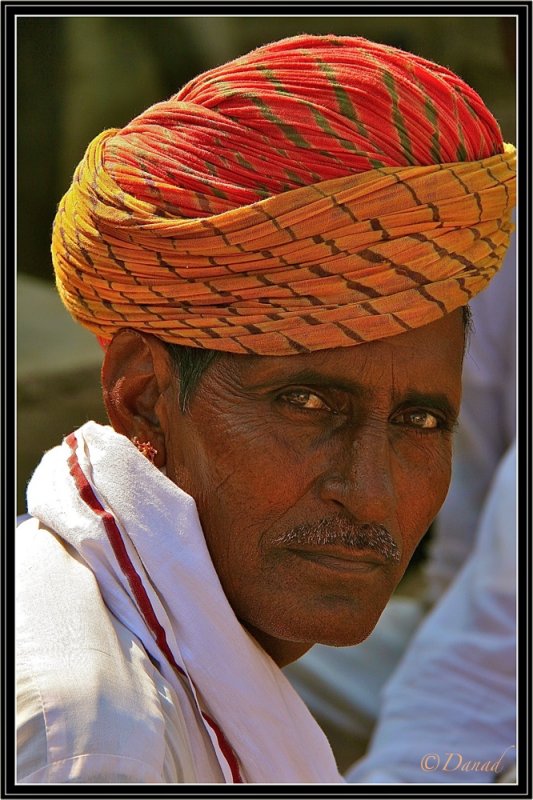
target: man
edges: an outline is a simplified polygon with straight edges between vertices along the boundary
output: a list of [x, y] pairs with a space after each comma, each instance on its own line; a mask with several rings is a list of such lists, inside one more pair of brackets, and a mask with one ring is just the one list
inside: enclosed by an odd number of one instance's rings
[[19, 780], [26, 782], [188, 782], [329, 783], [341, 780], [326, 740], [279, 669], [319, 642], [342, 646], [360, 642], [371, 632], [423, 534], [444, 500], [450, 476], [451, 435], [459, 410], [465, 319], [463, 308], [499, 268], [508, 243], [515, 181], [514, 148], [503, 144], [497, 124], [476, 94], [452, 73], [417, 57], [357, 38], [303, 36], [269, 45], [195, 79], [167, 102], [155, 105], [120, 131], [107, 131], [91, 143], [59, 208], [54, 227], [53, 253], [59, 292], [74, 317], [100, 337], [106, 351], [101, 380], [111, 428], [88, 423], [45, 456], [28, 487], [29, 521], [19, 528]]

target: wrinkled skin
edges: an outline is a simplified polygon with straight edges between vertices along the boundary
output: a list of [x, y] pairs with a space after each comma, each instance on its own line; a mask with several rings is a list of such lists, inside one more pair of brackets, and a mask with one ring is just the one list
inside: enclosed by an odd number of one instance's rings
[[[195, 498], [211, 557], [229, 601], [241, 622], [280, 666], [296, 659], [315, 642], [337, 645], [356, 644], [369, 635], [402, 576], [415, 549], [444, 500], [450, 480], [452, 433], [459, 409], [464, 330], [461, 310], [423, 328], [365, 345], [287, 357], [220, 356], [204, 373], [185, 414], [179, 408], [179, 385], [164, 346], [155, 338], [128, 331], [119, 332], [108, 350], [103, 372], [104, 394], [111, 422], [118, 432], [150, 442], [158, 449], [157, 466], [165, 467], [168, 477]], [[345, 524], [370, 524], [384, 527], [395, 549], [395, 556], [369, 547], [359, 549], [336, 543], [335, 519]], [[290, 532], [332, 517], [330, 542], [291, 545]]]

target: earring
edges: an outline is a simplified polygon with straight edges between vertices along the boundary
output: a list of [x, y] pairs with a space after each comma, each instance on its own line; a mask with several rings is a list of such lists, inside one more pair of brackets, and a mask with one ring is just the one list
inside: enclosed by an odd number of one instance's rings
[[132, 437], [132, 442], [142, 455], [143, 455], [153, 464], [158, 451], [150, 442], [140, 442], [137, 436]]

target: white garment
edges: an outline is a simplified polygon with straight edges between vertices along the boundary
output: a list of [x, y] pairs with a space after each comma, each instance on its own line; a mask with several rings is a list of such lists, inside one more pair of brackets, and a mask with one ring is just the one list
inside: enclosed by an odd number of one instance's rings
[[335, 783], [342, 782], [326, 739], [278, 667], [241, 626], [226, 599], [208, 553], [194, 501], [151, 465], [126, 438], [96, 423], [88, 423], [44, 457], [28, 488], [29, 512], [36, 518], [23, 523], [17, 531], [18, 655], [19, 781], [26, 783], [213, 783], [239, 781], [231, 759], [237, 758], [241, 781], [259, 783]]
[[[384, 690], [379, 721], [368, 753], [347, 775], [352, 783], [394, 783], [491, 782], [512, 765], [515, 758], [516, 729], [516, 445], [512, 445], [499, 467], [482, 515], [474, 550], [453, 584], [416, 633], [403, 660]], [[460, 768], [465, 764], [499, 762], [498, 772]]]

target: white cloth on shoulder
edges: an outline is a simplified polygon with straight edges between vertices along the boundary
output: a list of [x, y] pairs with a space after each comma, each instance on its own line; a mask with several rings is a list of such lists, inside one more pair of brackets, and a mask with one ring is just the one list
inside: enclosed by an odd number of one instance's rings
[[[18, 527], [18, 624], [21, 727], [18, 762], [25, 765], [20, 782], [167, 782], [342, 783], [327, 740], [279, 668], [239, 623], [228, 602], [209, 556], [194, 501], [145, 459], [126, 437], [90, 421], [44, 456], [27, 490], [31, 519]], [[35, 741], [45, 743], [46, 754], [35, 754]]]

